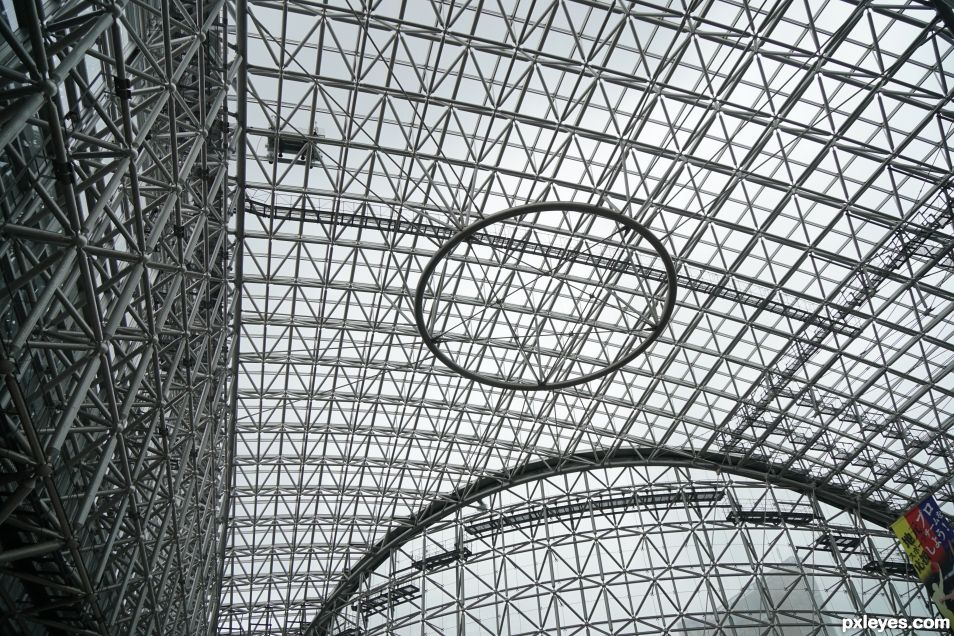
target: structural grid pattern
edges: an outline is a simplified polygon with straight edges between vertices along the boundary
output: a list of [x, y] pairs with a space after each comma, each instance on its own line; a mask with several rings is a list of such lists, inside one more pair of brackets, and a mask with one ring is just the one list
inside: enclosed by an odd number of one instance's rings
[[[954, 226], [951, 221], [954, 49], [946, 5], [896, 1], [616, 2], [524, 0], [503, 2], [250, 0], [247, 9], [247, 139], [243, 147], [246, 193], [234, 484], [219, 629], [230, 634], [359, 633], [369, 626], [398, 633], [446, 633], [414, 616], [395, 622], [426, 586], [411, 576], [376, 599], [369, 591], [400, 545], [480, 498], [480, 488], [573, 470], [600, 470], [625, 456], [630, 463], [733, 470], [758, 481], [813, 488], [839, 509], [878, 526], [928, 492], [949, 505], [954, 404]], [[576, 205], [610, 210], [656, 236], [673, 265], [673, 279], [645, 243], [573, 214]], [[534, 386], [599, 370], [657, 324], [661, 332], [630, 363], [588, 382], [536, 391]], [[716, 550], [710, 578], [739, 577], [769, 557], [741, 542], [727, 555]], [[853, 569], [832, 550], [816, 568], [772, 556], [796, 576], [830, 580], [842, 591]], [[671, 523], [701, 537], [726, 521], [728, 493], [715, 510], [682, 506]], [[480, 226], [495, 213], [536, 203], [563, 204], [565, 211]], [[884, 587], [893, 574], [873, 566], [875, 584], [902, 614], [912, 601]], [[601, 610], [602, 633], [634, 633], [617, 608]], [[515, 529], [468, 549], [486, 564]], [[854, 612], [877, 594], [853, 588], [839, 611]], [[626, 535], [664, 551], [663, 534], [626, 527]], [[813, 526], [788, 539], [785, 545], [811, 545], [825, 530]], [[550, 615], [531, 612], [526, 633], [551, 630]], [[655, 323], [660, 305], [670, 283], [675, 303], [669, 320]], [[485, 591], [498, 571], [483, 565], [469, 572]], [[391, 623], [337, 622], [376, 609]], [[672, 614], [655, 600], [641, 608], [645, 621]], [[491, 607], [497, 622], [491, 633], [523, 633]], [[840, 514], [803, 497], [820, 522]], [[434, 346], [479, 378], [468, 377], [435, 356]], [[708, 599], [711, 610], [737, 599], [729, 589]], [[559, 576], [586, 579], [596, 566], [589, 562]], [[530, 537], [523, 560], [549, 559]], [[584, 531], [571, 523], [561, 529], [560, 541]], [[475, 226], [483, 232], [470, 242], [454, 239]], [[681, 606], [700, 616], [705, 598]], [[638, 579], [628, 561], [608, 564]], [[436, 254], [446, 249], [431, 275], [422, 276]], [[533, 570], [532, 575], [551, 583], [558, 574]], [[420, 292], [426, 339], [415, 310]]]
[[335, 634], [675, 634], [753, 636], [772, 634], [791, 636], [865, 634], [861, 629], [841, 630], [843, 617], [867, 615], [930, 617], [918, 580], [891, 532], [859, 517], [858, 512], [824, 505], [810, 489], [798, 492], [747, 478], [684, 467], [658, 466], [599, 469], [547, 478], [507, 488], [430, 525], [421, 535], [397, 548], [364, 581], [361, 591], [337, 618]]
[[841, 615], [922, 616], [932, 611], [882, 530], [900, 511], [930, 493], [950, 512], [954, 411], [954, 15], [949, 0], [820, 1], [348, 0], [20, 0], [0, 2], [0, 631], [18, 634], [234, 634], [644, 632], [818, 634]]
[[226, 517], [232, 296], [229, 224], [234, 189], [227, 176], [234, 134], [226, 109], [238, 67], [226, 40], [234, 17], [223, 0], [188, 3], [149, 0], [89, 2], [4, 2], [0, 22], [0, 476], [0, 634], [212, 634]]

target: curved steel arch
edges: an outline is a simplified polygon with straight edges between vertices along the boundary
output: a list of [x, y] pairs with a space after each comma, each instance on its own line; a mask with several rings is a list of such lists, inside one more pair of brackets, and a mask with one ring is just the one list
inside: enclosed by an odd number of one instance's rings
[[844, 489], [827, 484], [817, 484], [806, 474], [756, 460], [745, 461], [742, 457], [722, 452], [706, 452], [693, 456], [677, 450], [643, 447], [620, 450], [612, 454], [603, 452], [580, 453], [556, 464], [545, 459], [528, 463], [512, 472], [503, 471], [481, 478], [426, 506], [420, 513], [407, 519], [386, 534], [381, 541], [359, 561], [328, 598], [306, 632], [310, 636], [327, 636], [331, 620], [345, 607], [358, 588], [363, 577], [385, 562], [393, 551], [422, 533], [426, 528], [447, 516], [477, 501], [517, 485], [556, 476], [596, 469], [621, 468], [639, 466], [656, 466], [701, 468], [759, 480], [764, 479], [775, 485], [799, 492], [812, 491], [818, 501], [843, 510], [854, 510], [865, 520], [883, 527], [890, 525], [899, 513], [882, 503], [859, 497]]

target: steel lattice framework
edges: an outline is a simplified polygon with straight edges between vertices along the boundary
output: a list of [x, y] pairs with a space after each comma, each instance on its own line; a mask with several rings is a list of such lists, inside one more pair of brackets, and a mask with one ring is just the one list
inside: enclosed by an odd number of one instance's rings
[[194, 3], [161, 0], [43, 3], [24, 0], [0, 19], [0, 282], [0, 434], [2, 440], [0, 493], [0, 632], [7, 634], [211, 634], [221, 568], [226, 499], [229, 358], [232, 306], [229, 222], [233, 197], [227, 171], [233, 137], [226, 107], [238, 66], [226, 43], [230, 11], [223, 0]]
[[[906, 505], [930, 492], [950, 506], [954, 411], [954, 37], [948, 0], [871, 1], [366, 0], [13, 0], [0, 23], [0, 631], [30, 634], [330, 634], [355, 629], [441, 633], [442, 628], [399, 618], [414, 595], [392, 568], [418, 542], [499, 516], [551, 505], [553, 482], [585, 474], [560, 496], [596, 498], [657, 479], [760, 482], [769, 515], [793, 492], [818, 514], [818, 534], [839, 523], [883, 555], [889, 548], [878, 530]], [[428, 260], [462, 229], [508, 207], [558, 201], [600, 206], [631, 219], [660, 238], [674, 265], [674, 278], [647, 267], [640, 285], [675, 284], [675, 309], [661, 334], [629, 365], [595, 381], [551, 391], [517, 391], [468, 380], [436, 360], [419, 335], [414, 314], [415, 289]], [[573, 283], [545, 276], [493, 274], [475, 251], [455, 253], [450, 300], [472, 312], [436, 320], [439, 335], [472, 318], [482, 325], [456, 345], [469, 362], [503, 378], [532, 338], [555, 340], [577, 356], [565, 369], [617, 358], [618, 336], [595, 337], [601, 350], [579, 350], [580, 334], [595, 335], [626, 271]], [[892, 611], [927, 612], [922, 598], [905, 596], [903, 573], [880, 565], [865, 574], [875, 587], [838, 606], [850, 613], [885, 595]], [[538, 228], [494, 237], [494, 268], [515, 256], [545, 267], [548, 247], [532, 237], [566, 235], [538, 219]], [[724, 524], [685, 499], [665, 523], [704, 542]], [[535, 535], [514, 545], [500, 529], [500, 543], [471, 551], [482, 562], [520, 564], [500, 544], [537, 559]], [[845, 590], [857, 570], [834, 550], [824, 575]], [[574, 629], [629, 634], [635, 624], [613, 615]], [[580, 524], [558, 523], [560, 545], [593, 543]], [[527, 307], [505, 306], [488, 289], [526, 287]], [[663, 549], [665, 535], [649, 526], [617, 534]], [[747, 563], [778, 565], [741, 535]], [[587, 246], [592, 262], [604, 262], [615, 238]], [[495, 623], [500, 632], [553, 629], [543, 617], [523, 627]], [[726, 582], [740, 552], [730, 552], [711, 579]], [[668, 610], [641, 608], [642, 625], [658, 625]], [[593, 575], [580, 562], [560, 583]], [[764, 605], [735, 613], [743, 620], [774, 609]], [[777, 534], [795, 547], [790, 518]], [[381, 605], [389, 623], [364, 622]], [[563, 254], [582, 250], [570, 232]], [[680, 587], [685, 608], [699, 595]]]
[[855, 510], [824, 505], [812, 490], [793, 491], [750, 479], [686, 467], [637, 465], [556, 475], [497, 490], [481, 502], [429, 525], [424, 533], [396, 548], [363, 582], [364, 589], [340, 615], [335, 633], [393, 634], [603, 633], [608, 634], [780, 634], [786, 636], [865, 632], [858, 630], [841, 631], [841, 620], [847, 613], [914, 617], [926, 615], [917, 580], [908, 570], [897, 542], [888, 530], [862, 520]]
[[[919, 2], [667, 2], [511, 1], [330, 2], [251, 0], [248, 7], [247, 161], [235, 482], [220, 627], [230, 634], [333, 632], [335, 613], [349, 610], [369, 574], [417, 529], [437, 520], [428, 514], [490, 478], [504, 483], [529, 463], [542, 462], [551, 472], [583, 456], [596, 468], [638, 447], [646, 460], [747, 466], [763, 474], [797, 476], [884, 517], [927, 491], [949, 496], [954, 377], [951, 201], [954, 65], [951, 36], [936, 6]], [[502, 390], [462, 378], [433, 358], [416, 331], [413, 308], [415, 286], [428, 260], [461, 229], [499, 210], [537, 201], [575, 201], [620, 211], [661, 237], [676, 266], [678, 293], [672, 321], [642, 357], [604, 380], [557, 391]], [[479, 260], [461, 255], [456, 297], [483, 321], [504, 323]], [[466, 356], [493, 360], [492, 339], [475, 339]], [[516, 326], [515, 341], [533, 332]]]

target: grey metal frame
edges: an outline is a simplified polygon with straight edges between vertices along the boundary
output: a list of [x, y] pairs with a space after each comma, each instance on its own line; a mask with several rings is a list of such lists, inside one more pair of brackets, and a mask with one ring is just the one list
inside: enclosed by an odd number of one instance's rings
[[[517, 207], [487, 216], [461, 230], [439, 249], [426, 264], [420, 275], [414, 298], [414, 317], [420, 336], [430, 351], [446, 365], [468, 379], [500, 388], [522, 390], [557, 390], [597, 380], [631, 363], [663, 332], [673, 311], [676, 295], [676, 277], [673, 263], [659, 239], [635, 221], [620, 213], [591, 205], [576, 203], [541, 202]], [[633, 290], [638, 296], [641, 292], [649, 303], [663, 300], [653, 325], [648, 326], [645, 334], [633, 334], [631, 343], [614, 358], [609, 358], [602, 368], [573, 377], [551, 380], [546, 377], [531, 384], [471, 371], [439, 347], [439, 339], [431, 332], [425, 315], [425, 304], [428, 297], [433, 295], [430, 285], [431, 280], [456, 247], [462, 244], [478, 243], [481, 232], [505, 221], [525, 217], [533, 218], [547, 212], [574, 212], [586, 217], [606, 219], [646, 241], [662, 265], [658, 270], [641, 267], [632, 257], [625, 262], [612, 264], [622, 273], [632, 273], [638, 278], [661, 286], [655, 293], [637, 288]], [[597, 267], [606, 259], [587, 253], [572, 255], [568, 253], [557, 258], [558, 264], [550, 266], [557, 271], [571, 267], [575, 259], [595, 261]], [[506, 324], [516, 343], [527, 338], [526, 334], [518, 334], [499, 313], [489, 321]], [[501, 237], [507, 255], [518, 248], [532, 251], [533, 247], [511, 246], [515, 241], [511, 238]], [[587, 334], [574, 332], [568, 335], [581, 344], [573, 346], [578, 351], [586, 346]], [[521, 261], [518, 254], [508, 261], [495, 264], [503, 268], [517, 268]], [[555, 293], [551, 291], [543, 300], [553, 305]], [[541, 307], [528, 308], [535, 313], [545, 313]], [[494, 294], [502, 304], [503, 298], [499, 291]], [[528, 345], [532, 351], [537, 345], [531, 341]], [[550, 246], [541, 245], [536, 248], [541, 251]], [[519, 284], [523, 282], [519, 277], [516, 282], [506, 284]], [[447, 276], [445, 270], [439, 278]]]
[[[932, 492], [950, 508], [954, 412], [954, 162], [951, 151], [954, 85], [950, 3], [708, 0], [671, 6], [665, 2], [383, 0], [364, 4], [311, 0], [23, 0], [0, 24], [0, 629], [27, 634], [295, 634], [345, 602], [352, 575], [415, 517], [463, 488], [539, 466], [554, 473], [590, 458], [595, 468], [623, 459], [636, 447], [645, 462], [685, 461], [787, 477], [885, 516]], [[418, 336], [413, 317], [414, 287], [429, 258], [455, 233], [498, 210], [554, 199], [620, 210], [661, 238], [674, 263], [677, 296], [671, 322], [636, 363], [585, 386], [523, 393], [475, 384], [442, 367]]]
[[545, 461], [532, 462], [519, 468], [483, 477], [446, 495], [410, 517], [402, 520], [386, 535], [356, 564], [328, 597], [305, 634], [327, 635], [336, 618], [366, 581], [371, 573], [391, 558], [395, 552], [440, 522], [468, 507], [490, 499], [496, 494], [518, 486], [573, 473], [628, 467], [662, 466], [705, 469], [762, 481], [796, 492], [809, 493], [815, 500], [841, 510], [850, 510], [862, 520], [886, 529], [897, 517], [899, 513], [878, 502], [859, 500], [844, 490], [814, 483], [806, 474], [786, 470], [781, 467], [747, 461], [740, 455], [709, 453], [690, 455], [680, 451], [655, 448], [631, 448], [612, 453], [589, 453], [566, 458], [558, 464]]
[[212, 634], [223, 555], [220, 549], [229, 497], [227, 489], [231, 330], [233, 246], [229, 233], [235, 186], [227, 173], [235, 142], [235, 125], [226, 108], [238, 68], [228, 41], [233, 9], [225, 0], [184, 3], [167, 0], [41, 3], [30, 0], [15, 3], [15, 14], [0, 19], [0, 367], [4, 379], [0, 394], [0, 632], [14, 634]]
[[[806, 482], [894, 512], [929, 492], [950, 499], [954, 310], [949, 145], [946, 133], [954, 80], [941, 73], [952, 53], [952, 38], [934, 7], [915, 4], [702, 1], [686, 8], [659, 2], [384, 2], [362, 5], [328, 2], [253, 0], [249, 3], [247, 210], [237, 416], [236, 485], [220, 626], [235, 634], [293, 633], [347, 598], [356, 569], [418, 514], [462, 487], [542, 461], [554, 467], [591, 452], [607, 458], [641, 447], [648, 461], [677, 451], [693, 461], [711, 454], [759, 469], [801, 475]], [[413, 315], [414, 290], [428, 261], [455, 233], [493, 213], [528, 203], [558, 199], [620, 210], [661, 238], [676, 267], [677, 297], [670, 326], [634, 363], [598, 381], [555, 391], [515, 391], [476, 384], [443, 366], [420, 339]]]
[[[841, 619], [852, 614], [910, 619], [931, 616], [931, 604], [915, 575], [899, 568], [887, 577], [882, 570], [905, 564], [898, 541], [886, 527], [864, 521], [857, 508], [824, 504], [811, 488], [790, 489], [757, 476], [753, 479], [699, 467], [633, 464], [546, 475], [538, 480], [521, 478], [432, 522], [410, 542], [392, 546], [389, 556], [365, 572], [353, 603], [338, 613], [330, 634], [432, 634], [561, 633], [651, 634], [662, 633], [804, 636], [842, 633]], [[413, 566], [420, 558], [436, 559], [451, 550], [459, 555], [424, 570]], [[738, 520], [743, 512], [779, 512], [777, 517], [754, 515]], [[387, 602], [403, 590], [414, 590], [410, 595]], [[850, 629], [844, 633], [860, 636], [868, 631]], [[498, 523], [507, 518], [521, 520], [515, 524]], [[494, 529], [474, 531], [482, 523]]]

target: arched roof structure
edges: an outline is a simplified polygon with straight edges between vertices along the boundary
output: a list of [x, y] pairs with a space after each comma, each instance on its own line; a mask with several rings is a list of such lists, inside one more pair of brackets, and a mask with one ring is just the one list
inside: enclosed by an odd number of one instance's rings
[[388, 559], [394, 551], [419, 535], [433, 524], [460, 510], [513, 487], [556, 476], [601, 469], [645, 466], [694, 467], [756, 479], [798, 492], [810, 492], [818, 501], [842, 510], [854, 511], [863, 520], [885, 527], [895, 520], [896, 514], [883, 503], [864, 500], [843, 489], [814, 482], [807, 474], [787, 470], [757, 461], [744, 461], [742, 457], [723, 453], [703, 453], [694, 455], [657, 448], [629, 448], [611, 454], [591, 453], [563, 458], [557, 463], [544, 460], [523, 465], [516, 469], [484, 477], [440, 498], [410, 518], [401, 520], [355, 565], [324, 603], [322, 610], [311, 624], [318, 633], [324, 633], [332, 619], [351, 601], [363, 578]]
[[[433, 511], [454, 505], [468, 489], [529, 470], [624, 461], [707, 463], [794, 480], [873, 512], [881, 521], [928, 492], [949, 497], [954, 314], [952, 286], [951, 146], [954, 56], [942, 12], [927, 4], [761, 2], [637, 3], [566, 2], [317, 4], [251, 1], [248, 5], [248, 78], [244, 244], [234, 488], [221, 622], [235, 633], [261, 633], [334, 612], [327, 602], [346, 603], [353, 575]], [[444, 365], [424, 345], [414, 319], [415, 290], [427, 262], [457, 232], [494, 212], [541, 200], [595, 204], [628, 216], [660, 238], [676, 266], [676, 309], [660, 337], [634, 362], [601, 380], [553, 391], [510, 390], [468, 379]], [[501, 339], [570, 334], [541, 304], [522, 313], [488, 292], [498, 282], [485, 266], [528, 251], [528, 235], [514, 230], [480, 258], [476, 250], [456, 260], [454, 301], [465, 308], [443, 323], [464, 342], [457, 351], [503, 375], [510, 362]], [[540, 271], [509, 286], [532, 288], [580, 309], [597, 294], [578, 281], [553, 292]], [[489, 337], [469, 323], [513, 327]], [[572, 327], [594, 335], [597, 321], [583, 317]]]
[[[858, 517], [858, 507], [828, 506], [814, 490], [795, 491], [766, 481], [701, 467], [635, 464], [562, 473], [513, 483], [427, 524], [420, 534], [389, 549], [373, 568], [351, 574], [362, 579], [349, 604], [327, 613], [336, 616], [326, 633], [390, 634], [395, 633], [436, 634], [557, 633], [742, 635], [816, 636], [833, 633], [864, 634], [844, 618], [860, 615], [918, 620], [930, 616], [920, 581], [907, 570], [899, 543], [891, 531]], [[929, 633], [931, 626], [923, 623], [913, 633]]]
[[[293, 634], [321, 628], [351, 593], [352, 575], [432, 516], [515, 479], [633, 463], [717, 468], [812, 492], [880, 523], [930, 493], [951, 511], [954, 338], [954, 42], [952, 0], [633, 0], [103, 0], [3, 0], [0, 14], [0, 631], [29, 634]], [[501, 211], [534, 204], [558, 208], [484, 224]]]

